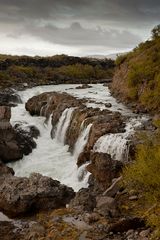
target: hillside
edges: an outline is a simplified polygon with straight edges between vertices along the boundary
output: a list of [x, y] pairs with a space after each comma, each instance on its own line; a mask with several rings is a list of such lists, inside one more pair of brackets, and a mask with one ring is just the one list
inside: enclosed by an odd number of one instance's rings
[[89, 83], [95, 80], [99, 79], [112, 78], [113, 74], [114, 65], [114, 61], [110, 59], [101, 60], [85, 58], [75, 57], [64, 55], [57, 55], [50, 57], [37, 57], [20, 56], [0, 55], [0, 86], [1, 88], [14, 86], [18, 84], [28, 83], [30, 85], [32, 82], [32, 85], [50, 84], [69, 83]]
[[[115, 95], [122, 100], [128, 103], [134, 103], [138, 109], [142, 109], [146, 111], [152, 112], [156, 112], [156, 113], [160, 111], [160, 39], [159, 30], [160, 32], [159, 25], [152, 30], [152, 39], [142, 43], [131, 52], [125, 55], [117, 57], [116, 64], [117, 65], [112, 85], [112, 90]], [[155, 31], [157, 27], [157, 32]]]

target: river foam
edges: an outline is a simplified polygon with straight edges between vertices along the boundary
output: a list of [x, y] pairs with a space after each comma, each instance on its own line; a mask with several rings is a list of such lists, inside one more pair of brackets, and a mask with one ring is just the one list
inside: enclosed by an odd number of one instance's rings
[[[50, 135], [52, 127], [50, 118], [46, 124], [45, 118], [40, 116], [31, 116], [25, 109], [25, 102], [30, 98], [41, 93], [54, 91], [61, 92], [66, 92], [78, 98], [83, 98], [88, 99], [87, 106], [94, 107], [98, 107], [101, 109], [108, 109], [105, 105], [107, 103], [111, 103], [110, 111], [117, 111], [124, 115], [135, 117], [130, 110], [120, 103], [117, 102], [116, 99], [111, 96], [109, 89], [101, 84], [90, 84], [91, 88], [81, 89], [76, 89], [77, 85], [62, 85], [40, 86], [18, 92], [23, 102], [16, 107], [12, 108], [12, 115], [11, 122], [13, 126], [17, 123], [22, 123], [23, 128], [26, 128], [31, 125], [37, 127], [40, 131], [40, 137], [36, 139], [37, 147], [30, 155], [24, 156], [22, 160], [8, 164], [14, 169], [16, 176], [29, 176], [31, 172], [38, 172], [44, 175], [49, 176], [60, 181], [62, 183], [72, 187], [77, 191], [83, 187], [87, 187], [87, 182], [89, 175], [85, 170], [87, 163], [83, 165], [78, 169], [76, 163], [79, 154], [82, 152], [87, 140], [91, 126], [91, 124], [84, 129], [82, 125], [82, 131], [75, 145], [74, 154], [72, 155], [68, 150], [69, 146], [65, 145], [65, 134], [69, 125], [74, 108], [65, 109], [60, 118], [57, 126], [57, 130], [55, 133], [55, 138], [51, 139]], [[101, 137], [98, 141], [95, 147], [97, 152], [99, 151], [111, 153], [111, 155], [122, 154], [124, 149], [118, 149], [117, 146], [120, 146], [119, 140], [121, 140], [123, 148], [126, 144], [129, 133], [134, 131], [133, 125], [124, 135], [111, 136], [111, 135]], [[115, 137], [119, 137], [114, 141], [113, 141]], [[139, 124], [141, 120], [137, 120]], [[108, 144], [112, 145], [109, 148]]]

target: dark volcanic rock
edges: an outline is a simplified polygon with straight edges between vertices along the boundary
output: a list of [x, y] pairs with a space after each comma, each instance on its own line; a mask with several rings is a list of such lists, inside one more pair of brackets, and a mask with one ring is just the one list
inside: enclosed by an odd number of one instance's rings
[[14, 170], [11, 168], [0, 162], [0, 177], [3, 176], [14, 175]]
[[21, 159], [23, 156], [23, 154], [29, 154], [36, 145], [35, 141], [33, 140], [33, 136], [38, 136], [38, 130], [32, 126], [30, 130], [28, 132], [18, 127], [13, 128], [10, 122], [11, 115], [11, 111], [10, 107], [6, 106], [0, 106], [0, 157], [1, 161], [6, 163], [7, 162], [15, 161]]
[[22, 158], [23, 154], [20, 149], [16, 140], [16, 133], [14, 129], [12, 127], [10, 123], [11, 112], [10, 107], [4, 106], [0, 106], [0, 157], [3, 162], [7, 162], [17, 160]]
[[118, 233], [119, 232], [121, 233], [127, 231], [131, 229], [135, 229], [140, 228], [145, 226], [144, 220], [140, 218], [136, 217], [129, 217], [127, 218], [123, 218], [116, 222], [112, 224], [108, 227], [108, 232]]
[[76, 194], [75, 198], [72, 200], [71, 201], [69, 206], [72, 208], [75, 208], [81, 211], [89, 211], [87, 212], [93, 211], [94, 207], [95, 209], [96, 203], [96, 199], [94, 195], [95, 194], [92, 194], [87, 188], [83, 188], [79, 190]]
[[0, 92], [0, 105], [3, 106], [14, 106], [19, 103], [22, 103], [22, 101], [19, 95], [15, 93], [12, 89], [7, 89], [2, 92]]
[[74, 192], [71, 188], [64, 185], [61, 185], [59, 181], [54, 180], [48, 177], [42, 176], [41, 174], [33, 173], [29, 178], [23, 177], [10, 176], [6, 178], [2, 176], [0, 179], [1, 184], [0, 187], [0, 210], [6, 214], [10, 216], [18, 216], [24, 214], [32, 213], [36, 211], [53, 209], [63, 207], [74, 197]]
[[38, 138], [38, 137], [40, 134], [39, 130], [34, 126], [28, 126], [27, 129], [23, 129], [22, 125], [16, 124], [14, 127], [16, 134], [16, 140], [21, 151], [24, 155], [27, 155], [32, 152], [32, 149], [36, 148], [36, 141], [35, 143], [34, 138]]
[[80, 86], [76, 87], [76, 89], [82, 89], [91, 88], [93, 87], [87, 84], [83, 84]]

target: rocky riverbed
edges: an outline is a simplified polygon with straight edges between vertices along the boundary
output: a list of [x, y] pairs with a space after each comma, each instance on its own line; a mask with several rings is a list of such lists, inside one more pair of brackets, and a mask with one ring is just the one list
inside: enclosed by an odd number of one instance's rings
[[[136, 129], [145, 129], [147, 118], [143, 116], [138, 116], [112, 98], [107, 87], [98, 84], [88, 86], [62, 85], [38, 87], [14, 94], [18, 98], [3, 101], [0, 107], [0, 134], [1, 138], [0, 149], [0, 157], [1, 161], [0, 170], [0, 210], [11, 218], [0, 221], [1, 234], [0, 239], [78, 239], [83, 240], [96, 239], [149, 239], [151, 229], [146, 227], [143, 219], [135, 217], [132, 213], [132, 209], [127, 209], [127, 201], [133, 202], [137, 200], [136, 194], [127, 192], [120, 186], [122, 168], [130, 159], [134, 152], [134, 148], [131, 140]], [[11, 118], [11, 105], [19, 104], [13, 108]], [[4, 164], [15, 161], [8, 166]], [[3, 238], [4, 234], [9, 238]]]

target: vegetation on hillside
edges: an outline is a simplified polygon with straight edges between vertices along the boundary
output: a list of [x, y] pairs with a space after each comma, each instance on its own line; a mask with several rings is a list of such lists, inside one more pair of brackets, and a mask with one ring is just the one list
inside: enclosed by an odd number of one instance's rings
[[32, 82], [36, 84], [45, 84], [53, 82], [54, 83], [67, 83], [71, 80], [76, 83], [80, 79], [84, 79], [82, 80], [89, 79], [100, 79], [111, 78], [113, 74], [114, 64], [113, 60], [107, 59], [101, 60], [75, 57], [63, 55], [58, 55], [51, 57], [35, 57], [21, 56], [0, 55], [0, 83], [1, 87], [5, 86], [6, 87], [17, 84], [26, 82], [28, 83]]
[[149, 135], [149, 136], [143, 137], [143, 144], [138, 145], [136, 153], [136, 158], [134, 162], [130, 165], [125, 168], [123, 172], [124, 185], [126, 186], [129, 191], [133, 191], [139, 196], [138, 201], [135, 202], [134, 211], [135, 209], [136, 213], [145, 218], [148, 224], [156, 230], [154, 234], [155, 239], [160, 239], [160, 122], [159, 120], [157, 126], [159, 126], [154, 136]]
[[116, 61], [117, 68], [117, 72], [121, 71], [121, 67], [125, 64], [128, 72], [123, 74], [123, 79], [119, 80], [124, 82], [123, 87], [128, 89], [124, 94], [122, 89], [120, 90], [122, 95], [127, 95], [123, 96], [130, 101], [136, 102], [142, 106], [144, 106], [147, 110], [152, 111], [160, 110], [160, 24], [152, 30], [152, 35], [151, 40], [145, 41], [147, 42], [142, 43], [131, 52], [125, 55], [119, 56]]

